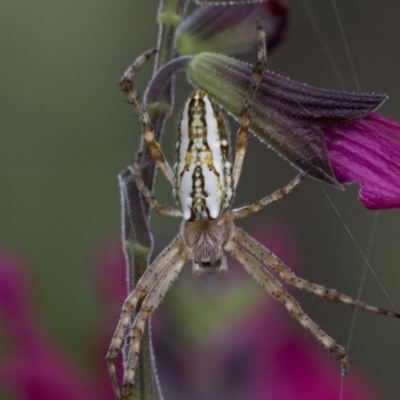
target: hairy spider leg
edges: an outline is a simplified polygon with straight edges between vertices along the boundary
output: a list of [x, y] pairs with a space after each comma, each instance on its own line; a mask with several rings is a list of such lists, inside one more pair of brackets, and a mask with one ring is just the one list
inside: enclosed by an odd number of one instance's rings
[[240, 125], [236, 138], [236, 145], [235, 160], [233, 168], [233, 180], [234, 190], [237, 187], [240, 176], [248, 144], [251, 115], [251, 104], [257, 91], [262, 79], [263, 73], [266, 67], [267, 62], [266, 49], [266, 43], [265, 32], [259, 24], [257, 26], [257, 34], [258, 44], [257, 61], [254, 70], [250, 77], [250, 84], [243, 101], [241, 110], [239, 115], [240, 117], [239, 121]]
[[303, 311], [300, 305], [286, 290], [282, 285], [271, 273], [266, 270], [260, 262], [242, 248], [240, 243], [232, 239], [224, 248], [230, 255], [241, 263], [249, 274], [264, 288], [265, 288], [272, 297], [283, 304], [293, 318], [295, 319], [321, 343], [333, 353], [335, 354], [342, 366], [342, 374], [345, 375], [348, 373], [348, 360], [346, 350], [338, 344], [311, 319]]
[[177, 259], [184, 258], [185, 251], [181, 250], [183, 246], [181, 237], [177, 236], [168, 247], [163, 250], [143, 274], [134, 290], [130, 293], [123, 306], [121, 315], [110, 345], [106, 358], [107, 363], [112, 382], [113, 387], [118, 399], [121, 399], [121, 395], [117, 376], [116, 365], [117, 357], [121, 350], [125, 340], [125, 336], [131, 324], [132, 318], [139, 301], [147, 296], [150, 292], [154, 291], [154, 287], [158, 284], [160, 278], [169, 272], [172, 267], [178, 264]]
[[347, 304], [379, 314], [400, 318], [400, 314], [396, 312], [372, 305], [355, 299], [334, 289], [328, 288], [318, 284], [311, 283], [304, 279], [298, 277], [277, 257], [260, 243], [240, 228], [236, 228], [234, 232], [233, 238], [253, 256], [257, 258], [264, 266], [282, 278], [284, 282], [295, 287], [300, 290], [304, 290], [317, 296], [326, 298], [332, 301]]
[[151, 208], [161, 215], [172, 217], [182, 217], [182, 213], [181, 210], [175, 207], [171, 207], [159, 204], [155, 199], [153, 195], [143, 182], [139, 173], [140, 169], [139, 166], [140, 154], [137, 155], [133, 168], [129, 167], [132, 173], [132, 178], [138, 189], [147, 203], [148, 203]]
[[144, 106], [139, 99], [138, 94], [133, 85], [132, 81], [135, 74], [144, 63], [157, 52], [154, 48], [145, 52], [136, 59], [126, 71], [120, 79], [120, 89], [125, 92], [128, 101], [132, 106], [142, 125], [142, 133], [151, 154], [154, 160], [165, 176], [168, 181], [173, 185], [173, 172], [166, 159], [161, 148], [160, 144], [156, 141], [153, 126]]
[[179, 274], [189, 255], [188, 250], [184, 248], [178, 240], [177, 245], [179, 252], [167, 263], [162, 267], [162, 272], [160, 267], [155, 281], [143, 299], [140, 309], [139, 309], [132, 325], [128, 341], [130, 344], [129, 351], [124, 373], [122, 396], [122, 400], [130, 400], [131, 395], [133, 388], [140, 348], [141, 341], [146, 324], [148, 320], [160, 303], [172, 284]]
[[303, 172], [294, 178], [288, 185], [281, 189], [276, 191], [270, 195], [267, 196], [249, 205], [231, 210], [232, 218], [235, 219], [242, 218], [255, 213], [259, 211], [268, 205], [274, 202], [278, 201], [282, 199], [292, 191], [301, 181], [307, 174], [307, 172]]

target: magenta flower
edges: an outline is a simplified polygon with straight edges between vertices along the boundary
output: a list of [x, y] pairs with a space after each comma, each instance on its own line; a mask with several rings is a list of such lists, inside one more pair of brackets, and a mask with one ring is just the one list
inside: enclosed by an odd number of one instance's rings
[[[368, 209], [387, 209], [400, 208], [400, 125], [374, 113], [386, 99], [386, 95], [347, 93], [317, 88], [294, 81], [267, 70], [252, 106], [252, 131], [263, 141], [300, 169], [308, 171], [309, 175], [340, 187], [344, 184], [355, 183], [361, 185], [359, 199]], [[203, 88], [234, 117], [238, 119], [244, 95], [247, 90], [252, 67], [248, 64], [221, 53], [239, 53], [254, 47], [256, 39], [255, 21], [257, 17], [266, 31], [268, 48], [272, 48], [281, 42], [285, 32], [288, 12], [286, 2], [277, 0], [262, 2], [252, 2], [244, 4], [222, 4], [202, 5], [184, 20], [176, 35], [176, 51], [181, 57], [175, 58], [157, 72], [147, 90], [145, 99], [148, 104], [157, 104], [159, 96], [176, 72], [184, 70], [193, 86]]]
[[[400, 207], [400, 125], [373, 112], [386, 100], [386, 96], [375, 94], [360, 94], [334, 91], [312, 87], [281, 76], [270, 71], [266, 71], [252, 107], [252, 131], [261, 139], [299, 168], [309, 171], [309, 175], [336, 185], [356, 182], [361, 186], [360, 199], [364, 206], [371, 209], [387, 209]], [[247, 89], [252, 66], [228, 56], [214, 53], [202, 53], [192, 58], [188, 63], [187, 74], [194, 85], [202, 87], [237, 119], [240, 111], [243, 95]]]
[[[284, 399], [289, 400], [337, 400], [340, 383], [340, 369], [333, 359], [324, 351], [318, 352], [317, 346], [312, 337], [304, 337], [302, 330], [281, 305], [268, 296], [254, 288], [254, 282], [248, 279], [240, 267], [229, 261], [228, 281], [195, 281], [189, 278], [179, 284], [179, 289], [172, 293], [166, 306], [153, 323], [153, 334], [162, 387], [174, 395], [165, 397], [196, 399], [215, 398], [219, 400], [229, 400], [233, 398], [253, 400]], [[259, 228], [253, 235], [279, 255], [291, 266], [298, 259], [289, 233], [278, 226], [269, 226], [269, 232]], [[366, 379], [354, 365], [344, 383], [344, 399], [349, 400], [374, 400], [382, 398], [372, 380]]]
[[15, 398], [27, 400], [52, 400], [56, 398], [62, 400], [96, 399], [101, 400], [112, 400], [113, 396], [106, 374], [106, 369], [104, 363], [95, 368], [96, 372], [104, 370], [104, 374], [99, 373], [97, 377], [89, 378], [79, 366], [74, 364], [63, 350], [54, 341], [46, 331], [33, 304], [32, 292], [26, 270], [21, 266], [21, 262], [14, 257], [0, 254], [0, 311], [2, 326], [7, 338], [7, 350], [5, 355], [3, 354], [0, 361], [0, 384], [2, 389], [12, 394]]
[[367, 209], [379, 209], [400, 208], [400, 125], [375, 113], [371, 113], [366, 117], [352, 124], [341, 127], [334, 126], [323, 129], [327, 144], [329, 156], [334, 173], [339, 182], [344, 183], [358, 182], [361, 187], [359, 198]]
[[[325, 400], [337, 400], [340, 383], [340, 377], [336, 365], [330, 361], [326, 355], [317, 353], [315, 349], [315, 344], [310, 341], [305, 341], [291, 333], [292, 322], [282, 318], [281, 310], [273, 304], [268, 314], [262, 312], [263, 308], [259, 308], [236, 328], [235, 336], [247, 335], [247, 341], [252, 344], [247, 353], [242, 355], [247, 356], [247, 364], [250, 370], [248, 374], [249, 399], [258, 400], [273, 399], [298, 400], [316, 399]], [[358, 399], [369, 400], [380, 398], [377, 389], [372, 385], [357, 371], [352, 370], [351, 375], [345, 379], [344, 397], [349, 400], [354, 400]], [[232, 350], [235, 345], [235, 340], [232, 336], [229, 346]], [[270, 327], [279, 324], [277, 329], [270, 329]]]
[[[313, 398], [324, 400], [335, 399], [341, 371], [325, 352], [318, 352], [312, 339], [304, 340], [301, 331], [279, 305], [259, 291], [254, 290], [254, 282], [241, 276], [242, 270], [230, 264], [229, 279], [217, 288], [202, 281], [182, 282], [180, 290], [171, 297], [168, 305], [156, 315], [153, 325], [157, 362], [166, 398], [206, 398], [231, 399], [234, 395], [251, 400], [263, 400], [280, 398], [299, 400]], [[10, 256], [0, 255], [0, 311], [2, 326], [8, 340], [7, 353], [0, 358], [0, 387], [17, 398], [28, 400], [42, 400], [53, 399], [70, 400], [89, 399], [112, 400], [113, 396], [105, 365], [104, 356], [124, 294], [124, 259], [116, 242], [103, 247], [95, 262], [97, 285], [104, 302], [103, 320], [90, 336], [91, 344], [95, 357], [90, 376], [71, 360], [46, 331], [35, 308], [26, 272], [19, 261]], [[377, 390], [370, 380], [364, 379], [354, 366], [345, 381], [346, 400], [378, 400]], [[288, 233], [272, 226], [270, 235], [262, 235], [270, 247], [292, 265], [293, 250]], [[196, 313], [196, 309], [200, 304], [199, 300], [211, 306]], [[208, 291], [205, 297], [201, 297], [200, 291]], [[300, 332], [300, 339], [291, 332]], [[284, 235], [285, 242], [279, 240]], [[196, 319], [191, 318], [195, 311]]]

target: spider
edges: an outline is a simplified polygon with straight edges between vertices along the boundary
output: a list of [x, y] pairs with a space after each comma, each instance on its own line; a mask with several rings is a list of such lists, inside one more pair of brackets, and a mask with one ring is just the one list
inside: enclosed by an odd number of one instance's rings
[[[400, 318], [400, 314], [359, 301], [336, 290], [312, 283], [298, 277], [278, 258], [244, 231], [234, 225], [234, 220], [253, 214], [266, 206], [283, 198], [299, 184], [306, 174], [302, 173], [282, 189], [250, 205], [235, 209], [231, 209], [240, 175], [249, 137], [250, 113], [252, 100], [261, 81], [266, 64], [265, 35], [263, 30], [258, 26], [258, 46], [257, 61], [251, 76], [248, 90], [244, 97], [240, 117], [240, 126], [237, 134], [235, 160], [231, 164], [229, 140], [224, 117], [205, 91], [198, 89], [193, 91], [188, 98], [184, 107], [179, 126], [179, 135], [177, 143], [177, 162], [172, 170], [164, 156], [160, 145], [155, 139], [151, 121], [132, 84], [132, 79], [136, 72], [156, 51], [150, 50], [138, 57], [121, 78], [120, 85], [141, 122], [145, 140], [154, 160], [172, 186], [179, 209], [158, 204], [140, 178], [137, 159], [132, 170], [133, 179], [148, 205], [161, 215], [183, 218], [180, 231], [169, 246], [164, 249], [146, 270], [126, 300], [106, 358], [116, 398], [127, 400], [132, 394], [142, 335], [148, 320], [180, 272], [187, 260], [192, 259], [193, 273], [198, 276], [210, 272], [225, 274], [228, 267], [225, 253], [238, 260], [246, 270], [272, 297], [281, 302], [291, 315], [324, 346], [336, 356], [342, 367], [342, 374], [348, 373], [348, 357], [345, 349], [337, 343], [304, 313], [300, 305], [286, 290], [277, 278], [281, 278], [285, 283], [327, 299], [351, 305], [377, 313]], [[116, 373], [116, 361], [127, 338], [128, 350], [121, 392]]]

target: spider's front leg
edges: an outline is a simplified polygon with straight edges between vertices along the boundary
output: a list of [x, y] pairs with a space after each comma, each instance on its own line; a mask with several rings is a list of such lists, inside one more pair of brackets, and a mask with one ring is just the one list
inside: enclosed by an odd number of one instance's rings
[[[186, 255], [186, 252], [182, 250], [183, 246], [183, 241], [179, 235], [166, 249], [164, 249], [154, 261], [146, 270], [140, 279], [135, 289], [130, 293], [123, 306], [121, 315], [116, 329], [110, 344], [109, 350], [107, 354], [106, 359], [112, 383], [117, 399], [121, 399], [121, 393], [118, 382], [116, 366], [117, 359], [125, 340], [125, 336], [131, 324], [132, 319], [139, 300], [146, 298], [151, 292], [152, 294], [162, 278], [170, 273], [171, 268], [179, 264], [178, 261], [184, 263]], [[125, 378], [124, 381], [128, 382]], [[133, 384], [133, 378], [131, 383]]]
[[162, 271], [155, 273], [155, 280], [147, 292], [132, 325], [128, 341], [129, 345], [129, 350], [124, 375], [122, 393], [122, 400], [130, 400], [133, 390], [136, 372], [136, 368], [139, 356], [141, 341], [146, 324], [148, 320], [160, 303], [170, 287], [179, 274], [190, 253], [187, 248], [180, 246], [177, 241], [175, 247], [179, 248], [177, 253], [164, 266]]
[[247, 271], [261, 286], [265, 288], [272, 297], [282, 303], [294, 319], [295, 319], [321, 343], [335, 355], [341, 364], [342, 368], [342, 375], [348, 374], [348, 359], [346, 350], [341, 346], [331, 337], [318, 326], [309, 316], [305, 314], [300, 305], [285, 289], [282, 285], [270, 272], [266, 270], [260, 262], [245, 250], [242, 248], [240, 243], [236, 243], [234, 240], [230, 240], [224, 248], [231, 256], [235, 258], [244, 266]]

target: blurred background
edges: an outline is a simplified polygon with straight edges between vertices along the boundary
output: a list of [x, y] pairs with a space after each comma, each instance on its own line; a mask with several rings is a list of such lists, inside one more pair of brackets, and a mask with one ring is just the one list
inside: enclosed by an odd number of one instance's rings
[[[137, 120], [117, 87], [120, 75], [137, 54], [156, 45], [156, 1], [98, 1], [3, 0], [0, 4], [0, 225], [0, 250], [17, 255], [23, 262], [34, 291], [33, 303], [50, 336], [77, 366], [87, 371], [91, 369], [87, 344], [104, 310], [92, 281], [96, 273], [96, 258], [107, 242], [120, 238], [120, 209], [117, 176], [132, 160], [138, 147], [140, 131]], [[283, 201], [240, 223], [249, 231], [267, 230], [273, 239], [275, 226], [283, 241], [288, 240], [295, 248], [291, 266], [308, 280], [337, 288], [356, 297], [359, 286], [363, 259], [318, 181], [306, 180], [296, 192]], [[390, 98], [380, 110], [384, 116], [400, 122], [400, 52], [398, 47], [400, 4], [394, 0], [382, 2], [341, 0], [337, 2], [363, 92], [387, 93]], [[350, 352], [351, 363], [376, 381], [383, 399], [397, 399], [400, 387], [399, 376], [400, 366], [399, 321], [374, 315], [359, 313]], [[299, 81], [326, 88], [340, 89], [301, 1], [292, 1], [290, 5], [290, 23], [284, 42], [269, 59], [269, 68]], [[236, 205], [247, 204], [285, 185], [297, 172], [283, 160], [253, 138], [250, 145], [237, 195]], [[400, 214], [397, 210], [380, 212], [370, 263], [395, 304], [400, 308]], [[353, 185], [342, 192], [323, 185], [362, 250], [366, 251], [374, 215], [357, 201], [358, 188]], [[306, 311], [341, 344], [346, 344], [353, 310], [295, 292]], [[344, 76], [347, 90], [354, 91], [355, 87], [332, 2], [309, 1]], [[157, 250], [169, 242], [178, 229], [178, 223], [154, 215], [152, 225]], [[392, 308], [378, 282], [368, 270], [363, 297], [365, 301]], [[166, 300], [166, 307], [179, 307], [178, 298], [185, 302], [185, 279], [181, 279]], [[182, 74], [177, 81], [176, 108], [180, 108], [190, 89]], [[169, 121], [163, 147], [171, 159], [176, 115]], [[156, 195], [162, 202], [172, 204], [170, 190], [160, 177]], [[136, 83], [142, 93], [153, 69], [150, 63], [139, 73]], [[196, 289], [206, 295], [214, 284], [209, 279], [197, 281]], [[2, 353], [7, 354], [7, 334], [1, 327]], [[290, 322], [292, 332], [303, 339], [304, 329]], [[0, 390], [0, 399], [16, 399], [6, 391]], [[328, 355], [314, 343], [314, 350], [327, 359]], [[107, 329], [110, 335], [114, 328], [115, 317]], [[229, 288], [229, 274], [221, 286]], [[260, 295], [260, 290], [254, 283], [254, 292]], [[330, 363], [336, 368], [336, 361], [330, 356]], [[247, 286], [253, 282], [243, 277]]]

